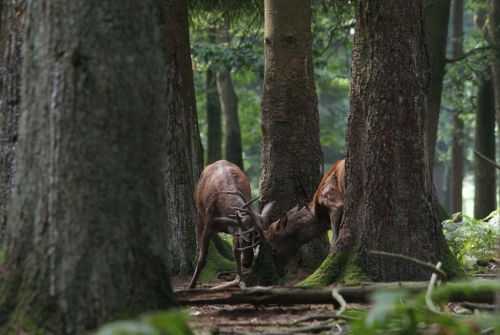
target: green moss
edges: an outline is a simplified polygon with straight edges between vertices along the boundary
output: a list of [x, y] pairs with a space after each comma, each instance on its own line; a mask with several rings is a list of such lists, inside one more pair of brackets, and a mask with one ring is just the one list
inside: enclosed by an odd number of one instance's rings
[[452, 251], [448, 249], [447, 252], [442, 261], [442, 269], [447, 275], [449, 280], [458, 280], [468, 278], [468, 276], [464, 268], [457, 258], [453, 255]]
[[208, 252], [207, 261], [205, 266], [202, 271], [198, 280], [198, 282], [208, 282], [216, 278], [217, 273], [224, 271], [234, 271], [236, 267], [235, 262], [228, 260], [219, 253], [214, 245], [214, 243], [210, 243]]
[[327, 257], [316, 271], [303, 281], [296, 285], [301, 287], [324, 286], [337, 282], [341, 282], [347, 284], [356, 284], [362, 282], [372, 281], [371, 280], [358, 265], [356, 253], [352, 252], [347, 253], [343, 252], [335, 252]]
[[[222, 256], [228, 260], [233, 261], [234, 261], [234, 258], [232, 250], [232, 244], [230, 243], [231, 239], [227, 240], [224, 238], [222, 238], [220, 234], [216, 234], [212, 237], [211, 241], [217, 250]], [[224, 234], [225, 235], [230, 237], [230, 235]]]

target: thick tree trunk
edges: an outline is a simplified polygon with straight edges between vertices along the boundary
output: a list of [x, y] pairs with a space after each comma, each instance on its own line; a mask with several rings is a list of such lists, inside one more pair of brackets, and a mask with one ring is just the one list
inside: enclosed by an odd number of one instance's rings
[[[462, 189], [464, 174], [464, 150], [463, 146], [464, 132], [464, 125], [463, 121], [460, 117], [462, 110], [458, 109], [453, 111], [452, 149], [452, 162], [450, 196], [450, 203], [451, 213], [462, 212]], [[453, 59], [458, 59], [463, 56], [463, 21], [464, 5], [463, 0], [453, 0], [452, 11], [452, 53]], [[463, 91], [463, 85], [461, 81], [454, 82], [454, 89], [457, 95], [461, 95]]]
[[[426, 102], [425, 98], [428, 79], [426, 51], [423, 28], [422, 1], [408, 0], [395, 1], [375, 0], [356, 0], [356, 30], [354, 42], [349, 114], [346, 138], [346, 186], [344, 219], [332, 253], [315, 273], [305, 281], [304, 285], [324, 284], [339, 281], [351, 282], [369, 279], [377, 281], [412, 280], [428, 279], [429, 275], [426, 271], [410, 263], [369, 255], [370, 250], [386, 251], [405, 255], [428, 262], [444, 261], [446, 270], [450, 265], [450, 257], [436, 212], [436, 200], [428, 163], [425, 159], [424, 136]], [[458, 266], [456, 259], [452, 266]]]
[[170, 306], [174, 303], [168, 275], [168, 236], [162, 168], [166, 143], [164, 47], [162, 24], [164, 20], [162, 2], [155, 0], [135, 2], [83, 0], [69, 2], [28, 0], [21, 96], [21, 110], [18, 147], [16, 153], [16, 184], [13, 192], [9, 221], [14, 222], [7, 238], [7, 251], [2, 268], [2, 283], [0, 295], [1, 334], [48, 333], [79, 334], [96, 327], [107, 320]]
[[25, 4], [24, 0], [20, 1], [10, 0], [2, 0], [1, 4], [0, 49], [0, 56], [2, 61], [0, 63], [0, 246], [3, 243], [7, 226], [7, 210], [14, 182], [15, 166], [15, 151], [17, 140], [18, 121], [20, 98], [20, 79], [22, 59], [21, 49], [22, 45], [23, 24]]
[[424, 0], [424, 28], [426, 36], [426, 41], [429, 58], [431, 78], [429, 90], [427, 96], [427, 100], [425, 136], [426, 151], [430, 167], [432, 168], [434, 160], [441, 101], [444, 73], [446, 62], [446, 51], [449, 16], [450, 16], [450, 0]]
[[167, 88], [166, 92], [167, 104], [166, 112], [167, 126], [167, 140], [169, 144], [166, 148], [167, 156], [165, 168], [166, 203], [168, 215], [167, 231], [171, 241], [168, 247], [170, 256], [169, 267], [172, 274], [187, 274], [193, 272], [196, 252], [196, 237], [195, 233], [196, 211], [194, 203], [194, 195], [195, 185], [201, 172], [203, 164], [203, 156], [197, 121], [193, 76], [190, 51], [188, 13], [187, 2], [183, 0], [166, 0], [166, 41], [167, 49], [166, 60]]
[[[264, 36], [265, 46], [265, 76], [262, 97], [262, 173], [260, 183], [261, 204], [276, 201], [271, 217], [275, 219], [297, 204], [304, 204], [310, 201], [320, 180], [322, 172], [322, 155], [319, 139], [319, 120], [313, 70], [311, 42], [311, 14], [309, 1], [264, 0], [265, 26]], [[274, 268], [266, 248], [261, 248], [254, 268], [252, 281], [262, 284], [268, 284], [274, 281]], [[312, 265], [320, 261], [328, 245], [324, 238], [315, 240], [304, 247], [310, 248], [298, 257], [306, 258], [310, 255], [308, 262], [304, 259], [302, 263]]]
[[[493, 84], [491, 79], [482, 79], [478, 91], [478, 97], [476, 119], [475, 146], [475, 150], [494, 161], [495, 161], [495, 106]], [[474, 210], [474, 217], [480, 219], [485, 217], [497, 208], [496, 203], [496, 171], [494, 166], [480, 158], [475, 157], [475, 187]]]

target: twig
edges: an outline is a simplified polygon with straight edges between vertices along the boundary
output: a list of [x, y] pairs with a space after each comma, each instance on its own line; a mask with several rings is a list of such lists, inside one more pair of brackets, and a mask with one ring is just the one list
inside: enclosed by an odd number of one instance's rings
[[340, 308], [337, 313], [337, 315], [341, 315], [347, 308], [347, 304], [343, 297], [339, 294], [338, 290], [334, 288], [333, 290], [332, 288], [332, 297], [339, 303], [340, 307]]
[[296, 324], [314, 320], [327, 320], [331, 319], [338, 320], [352, 321], [359, 320], [358, 318], [342, 315], [328, 314], [316, 314], [318, 315], [314, 315], [306, 316], [296, 320], [294, 320], [293, 324]]
[[500, 169], [500, 165], [498, 164], [494, 161], [477, 151], [475, 150], [474, 149], [474, 154], [482, 159], [495, 167], [497, 168], [495, 169]]
[[[436, 272], [435, 272], [433, 273], [432, 273], [428, 288], [426, 293], [425, 300], [427, 307], [432, 311], [436, 313], [438, 313], [439, 312], [432, 300], [432, 293], [436, 283], [438, 277]], [[436, 269], [438, 269], [441, 267], [442, 263], [439, 261], [436, 265]]]
[[473, 54], [478, 52], [481, 51], [493, 50], [497, 50], [500, 48], [499, 47], [491, 45], [487, 45], [489, 46], [486, 46], [474, 48], [470, 50], [465, 53], [460, 57], [453, 59], [446, 59], [446, 63], [452, 63], [461, 61], [465, 59]]
[[413, 263], [436, 274], [441, 280], [446, 281], [447, 277], [446, 273], [432, 264], [421, 261], [412, 257], [407, 256], [398, 254], [380, 251], [369, 251], [369, 254], [394, 258], [408, 261]]
[[240, 282], [240, 278], [237, 274], [234, 280], [217, 286], [209, 288], [209, 290], [222, 290], [230, 287], [237, 286]]

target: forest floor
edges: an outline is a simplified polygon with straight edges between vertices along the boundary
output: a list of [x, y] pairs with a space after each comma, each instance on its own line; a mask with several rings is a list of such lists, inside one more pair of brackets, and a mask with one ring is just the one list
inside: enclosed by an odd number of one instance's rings
[[[310, 327], [316, 327], [321, 325], [322, 321], [315, 320], [301, 321], [300, 325], [296, 324], [298, 320], [312, 316], [334, 314], [334, 305], [327, 304], [309, 305], [289, 305], [283, 306], [273, 305], [255, 306], [248, 304], [241, 305], [209, 305], [188, 307], [184, 309], [190, 316], [189, 326], [195, 334], [239, 334], [243, 335], [258, 334], [299, 334], [312, 332], [300, 332], [298, 328], [302, 329]], [[172, 277], [172, 283], [174, 290], [187, 289], [190, 277]], [[335, 334], [346, 333], [347, 323], [342, 320], [338, 320], [338, 325], [343, 329], [336, 329]], [[197, 287], [209, 288], [220, 284], [224, 281], [217, 280]], [[292, 285], [305, 277], [299, 274], [297, 277], [291, 278], [287, 285]], [[349, 308], [361, 309], [370, 307], [369, 305], [349, 304]]]

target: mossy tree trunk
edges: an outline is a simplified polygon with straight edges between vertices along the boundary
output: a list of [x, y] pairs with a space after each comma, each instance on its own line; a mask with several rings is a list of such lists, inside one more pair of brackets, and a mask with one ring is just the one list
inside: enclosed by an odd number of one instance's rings
[[[423, 28], [422, 1], [406, 0], [396, 1], [374, 0], [356, 0], [356, 31], [354, 41], [352, 74], [350, 96], [350, 109], [346, 137], [346, 186], [344, 219], [341, 225], [339, 236], [330, 255], [316, 272], [301, 285], [329, 284], [335, 281], [351, 282], [370, 279], [376, 281], [421, 280], [429, 278], [429, 273], [407, 262], [368, 255], [369, 250], [387, 251], [402, 254], [433, 263], [439, 260], [449, 262], [450, 256], [436, 212], [436, 200], [428, 163], [425, 159], [424, 136], [426, 102], [425, 98], [428, 80], [427, 59]], [[459, 266], [456, 260], [451, 264]]]
[[[493, 84], [491, 78], [481, 78], [479, 83], [478, 94], [476, 118], [475, 145], [475, 150], [479, 152], [495, 162], [495, 106]], [[474, 207], [474, 217], [480, 219], [484, 218], [497, 208], [496, 203], [496, 171], [494, 166], [480, 158], [475, 156], [475, 184]]]
[[2, 269], [2, 284], [0, 290], [1, 334], [48, 333], [80, 334], [114, 318], [130, 316], [145, 311], [173, 306], [174, 300], [169, 281], [164, 177], [162, 173], [166, 145], [165, 100], [164, 3], [158, 0], [134, 2], [89, 0], [44, 2], [36, 0], [28, 0], [21, 96], [21, 114], [19, 124], [19, 139], [16, 155], [16, 180], [9, 215], [8, 247]]
[[[464, 174], [464, 123], [461, 117], [462, 109], [453, 110], [452, 145], [452, 157], [450, 197], [450, 208], [452, 213], [462, 212], [462, 189]], [[464, 4], [463, 0], [453, 0], [452, 4], [452, 55], [453, 59], [458, 59], [463, 56], [463, 24]], [[461, 96], [464, 89], [463, 84], [461, 80], [457, 80], [454, 84], [454, 89], [457, 95]]]
[[424, 28], [426, 36], [426, 41], [429, 58], [431, 76], [429, 90], [427, 96], [427, 100], [425, 136], [426, 152], [431, 169], [432, 169], [434, 160], [441, 101], [443, 83], [446, 61], [446, 50], [448, 31], [448, 27], [450, 12], [450, 0], [424, 0]]
[[166, 70], [167, 82], [166, 99], [167, 139], [169, 144], [166, 148], [167, 156], [165, 167], [166, 204], [169, 215], [167, 229], [171, 241], [169, 245], [169, 266], [172, 274], [187, 274], [193, 272], [196, 252], [196, 211], [194, 203], [194, 194], [195, 186], [203, 166], [203, 152], [198, 127], [191, 57], [190, 51], [188, 13], [187, 0], [166, 0], [166, 42], [167, 48], [166, 57], [167, 63]]
[[[305, 204], [310, 201], [320, 180], [322, 172], [322, 155], [319, 139], [319, 120], [312, 59], [311, 36], [311, 10], [309, 1], [289, 0], [264, 0], [265, 75], [261, 106], [262, 110], [262, 172], [260, 183], [261, 204], [276, 201], [271, 217], [275, 219], [297, 204]], [[261, 248], [251, 278], [254, 283], [265, 284], [273, 283], [276, 278], [270, 255], [266, 248]], [[326, 238], [315, 240], [307, 245], [299, 256], [311, 265], [320, 262], [327, 247]]]
[[0, 26], [0, 138], [0, 245], [3, 243], [7, 226], [7, 210], [14, 182], [15, 154], [17, 139], [18, 120], [20, 100], [20, 81], [22, 58], [21, 52], [23, 36], [23, 25], [25, 6], [25, 1], [6, 0], [2, 0], [1, 5], [0, 17], [1, 21]]
[[[225, 159], [237, 165], [242, 170], [244, 170], [242, 152], [242, 145], [241, 132], [238, 113], [238, 99], [234, 85], [231, 76], [231, 69], [225, 65], [221, 65], [217, 71], [217, 91], [219, 96], [221, 109], [224, 115], [225, 141]], [[230, 41], [229, 22], [225, 19], [218, 29], [218, 42], [228, 45]]]

